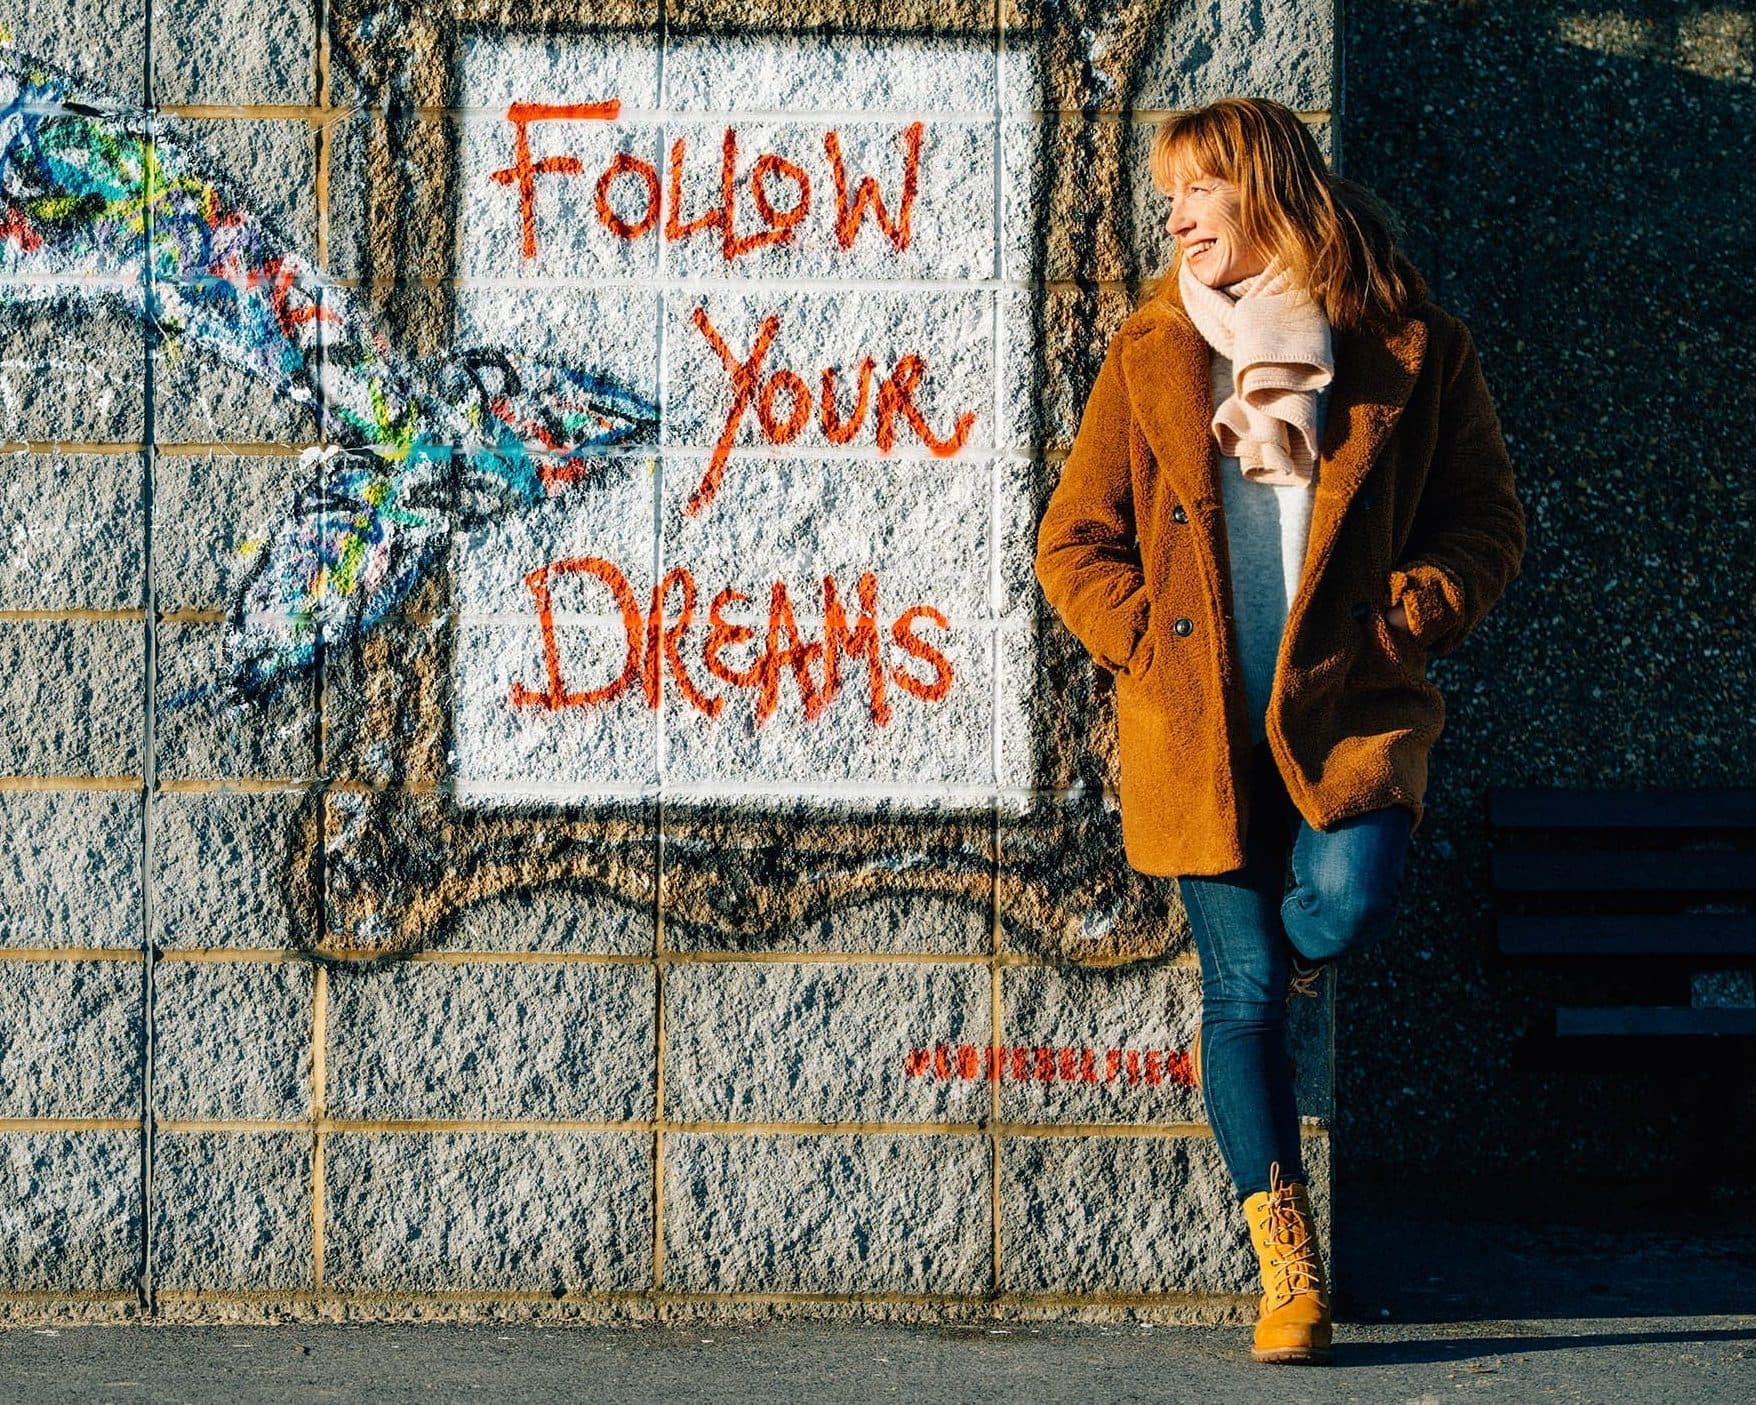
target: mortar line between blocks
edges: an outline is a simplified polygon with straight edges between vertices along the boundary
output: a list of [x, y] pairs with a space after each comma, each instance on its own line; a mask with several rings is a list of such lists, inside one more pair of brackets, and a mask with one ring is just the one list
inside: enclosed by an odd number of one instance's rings
[[311, 1102], [314, 1125], [312, 1147], [312, 1269], [314, 1286], [321, 1290], [325, 1281], [326, 1152], [325, 1125], [327, 1114], [327, 1039], [328, 971], [320, 965], [314, 973], [312, 1020], [312, 1087]]
[[[892, 1290], [841, 1293], [795, 1291], [661, 1291], [634, 1289], [565, 1290], [467, 1289], [415, 1291], [391, 1289], [328, 1289], [321, 1291], [278, 1289], [238, 1289], [227, 1291], [186, 1289], [167, 1291], [161, 1296], [166, 1303], [197, 1305], [261, 1304], [448, 1305], [490, 1304], [569, 1305], [652, 1304], [660, 1309], [660, 1322], [665, 1305], [688, 1306], [890, 1306], [990, 1308], [1080, 1308], [1153, 1309], [1223, 1305], [1241, 1310], [1255, 1307], [1258, 1298], [1252, 1293], [1188, 1290], [1133, 1293], [1100, 1290], [1088, 1293], [1011, 1292], [1000, 1295], [915, 1292]], [[0, 1302], [107, 1301], [119, 1299], [119, 1295], [95, 1291], [0, 1291]]]
[[[1212, 1139], [1210, 1125], [1197, 1122], [988, 1123], [982, 1119], [966, 1122], [845, 1121], [666, 1121], [662, 1131], [683, 1135], [733, 1137], [760, 1136], [822, 1137], [868, 1135], [923, 1138], [990, 1139], [996, 1131], [1008, 1137], [1048, 1139]], [[155, 1130], [169, 1134], [233, 1133], [279, 1134], [320, 1129], [325, 1135], [511, 1135], [647, 1134], [660, 1130], [656, 1120], [598, 1121], [582, 1119], [404, 1119], [325, 1116], [321, 1119], [154, 1119]], [[135, 1129], [138, 1124], [132, 1119], [68, 1118], [0, 1119], [0, 1132], [93, 1132]], [[1327, 1142], [1331, 1129], [1310, 1117], [1300, 1118], [1301, 1138]]]
[[[141, 1124], [139, 1119], [134, 1117], [116, 1118], [71, 1117], [67, 1118], [27, 1118], [0, 1118], [0, 1133], [38, 1132], [59, 1133], [138, 1131]], [[128, 1296], [137, 1299], [139, 1294], [132, 1292]]]
[[[1003, 986], [1005, 960], [1003, 927], [1001, 918], [999, 873], [1002, 860], [998, 808], [991, 813], [990, 857], [991, 861], [990, 914], [992, 949], [990, 960], [990, 1048], [1004, 1048]], [[1003, 1232], [1001, 1102], [1000, 1079], [991, 1079], [989, 1112], [990, 1136], [991, 1293], [1001, 1292]]]
[[20, 776], [16, 777], [0, 777], [0, 793], [18, 792], [69, 791], [139, 792], [144, 787], [144, 777], [138, 776], [75, 777], [51, 776]]
[[327, 274], [329, 267], [329, 191], [331, 144], [331, 89], [329, 23], [329, 0], [314, 0], [315, 20], [317, 30], [314, 56], [317, 118], [315, 125], [315, 162], [313, 192], [316, 205], [316, 260], [319, 268]]
[[[142, 618], [144, 665], [142, 692], [139, 856], [141, 877], [140, 942], [142, 951], [141, 1064], [139, 1141], [140, 1153], [140, 1222], [138, 1304], [148, 1319], [157, 1314], [153, 1265], [154, 1235], [156, 1027], [155, 903], [156, 687], [157, 651], [156, 594], [154, 576], [156, 385], [153, 338], [149, 327], [142, 336], [142, 541], [143, 545]], [[145, 238], [140, 275], [149, 311], [154, 304], [153, 251], [157, 203], [151, 175], [157, 170], [156, 139], [150, 126], [142, 141], [145, 156], [142, 221]], [[143, 104], [149, 114], [155, 112], [152, 64], [155, 0], [143, 0]]]
[[[653, 840], [654, 1094], [652, 1146], [651, 1285], [655, 1293], [664, 1286], [665, 1055], [667, 1035], [665, 1019], [666, 988], [666, 939], [663, 897], [665, 820], [666, 734], [662, 667], [660, 672], [661, 704], [654, 716], [657, 789]], [[664, 439], [663, 424], [667, 398], [668, 344], [668, 272], [667, 241], [660, 239], [657, 256], [658, 314], [654, 403], [660, 423], [659, 438]], [[661, 450], [652, 459], [653, 501], [653, 580], [662, 597], [664, 587], [664, 457]], [[662, 110], [665, 104], [666, 59], [669, 40], [667, 0], [658, 0], [655, 95]], [[662, 117], [658, 125], [658, 157], [662, 162], [669, 126]], [[664, 1321], [663, 1308], [656, 1315]]]
[[[977, 126], [993, 121], [991, 113], [973, 108], [930, 109], [910, 108], [876, 112], [869, 109], [807, 108], [741, 109], [731, 115], [741, 122], [823, 124], [853, 121], [887, 125], [917, 119], [947, 126]], [[328, 108], [312, 103], [209, 103], [180, 102], [163, 104], [159, 110], [168, 115], [197, 119], [256, 119], [320, 121], [327, 115], [346, 115], [365, 110], [358, 103]], [[1034, 106], [1006, 109], [1002, 117], [1009, 122], [1042, 124], [1059, 117], [1089, 116], [1089, 120], [1108, 125], [1149, 126], [1192, 109], [1102, 107], [1089, 110], [1076, 105], [1063, 107]], [[420, 104], [411, 109], [413, 116], [422, 121], [465, 121], [484, 124], [505, 123], [504, 107]], [[679, 118], [693, 126], [707, 128], [722, 124], [726, 114], [704, 111], [683, 114], [665, 108], [649, 109], [624, 105], [617, 118], [623, 125], [652, 124]], [[1296, 116], [1307, 124], [1337, 121], [1339, 108], [1293, 109]]]

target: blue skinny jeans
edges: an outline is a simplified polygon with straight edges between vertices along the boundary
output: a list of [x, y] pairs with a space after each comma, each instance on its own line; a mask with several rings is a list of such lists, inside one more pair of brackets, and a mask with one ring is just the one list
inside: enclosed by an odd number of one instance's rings
[[[1251, 799], [1244, 867], [1216, 875], [1179, 878], [1204, 978], [1200, 1078], [1209, 1118], [1239, 1201], [1269, 1188], [1269, 1165], [1278, 1161], [1283, 1180], [1305, 1180], [1292, 1075], [1286, 1049], [1287, 986], [1292, 947], [1308, 962], [1325, 962], [1373, 944], [1388, 934], [1396, 916], [1414, 815], [1406, 806], [1392, 806], [1345, 819], [1329, 830], [1316, 830], [1296, 811], [1265, 740], [1250, 752]], [[1294, 883], [1285, 883], [1289, 848]]]

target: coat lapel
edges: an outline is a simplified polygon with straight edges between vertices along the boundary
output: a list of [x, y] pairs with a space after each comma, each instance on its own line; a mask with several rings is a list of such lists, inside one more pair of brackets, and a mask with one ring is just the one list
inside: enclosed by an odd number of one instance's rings
[[[1333, 341], [1336, 365], [1322, 441], [1304, 575], [1289, 621], [1290, 631], [1328, 560], [1347, 511], [1408, 402], [1425, 357], [1429, 330], [1419, 317], [1407, 318], [1387, 336], [1335, 331]], [[1213, 408], [1209, 372], [1210, 347], [1184, 311], [1174, 280], [1157, 300], [1157, 316], [1123, 354], [1132, 408], [1162, 473], [1180, 499], [1196, 508], [1221, 502], [1218, 447], [1211, 431]]]

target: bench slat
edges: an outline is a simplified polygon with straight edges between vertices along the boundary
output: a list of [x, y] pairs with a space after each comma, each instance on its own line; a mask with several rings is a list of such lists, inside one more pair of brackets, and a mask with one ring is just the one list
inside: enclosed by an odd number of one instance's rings
[[1506, 892], [1644, 892], [1659, 893], [1756, 891], [1756, 851], [1639, 851], [1497, 848], [1490, 857], [1493, 888]]
[[1756, 1036], [1756, 1008], [1635, 1006], [1623, 1007], [1560, 1007], [1555, 1010], [1555, 1031], [1557, 1038], [1609, 1036], [1663, 1037], [1720, 1036]]
[[1756, 788], [1649, 789], [1596, 790], [1571, 788], [1495, 786], [1489, 790], [1489, 823], [1502, 828], [1704, 828], [1756, 831]]
[[1529, 915], [1509, 914], [1496, 918], [1498, 948], [1507, 955], [1705, 957], [1756, 957], [1756, 916], [1745, 914], [1624, 915], [1592, 914]]

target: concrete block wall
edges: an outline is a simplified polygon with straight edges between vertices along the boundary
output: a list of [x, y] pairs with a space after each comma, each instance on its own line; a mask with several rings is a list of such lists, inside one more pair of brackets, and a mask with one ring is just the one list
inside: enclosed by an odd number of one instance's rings
[[[331, 0], [260, 25], [241, 0], [0, 3], [0, 74], [10, 86], [0, 267], [0, 1093], [0, 1301], [13, 1316], [319, 1314], [1135, 1313], [1209, 1320], [1251, 1311], [1255, 1266], [1188, 1068], [1200, 982], [1176, 885], [1133, 874], [1119, 847], [1110, 698], [1034, 589], [1034, 529], [1106, 339], [1167, 252], [1144, 157], [1158, 115], [1234, 91], [1279, 97], [1331, 142], [1334, 8], [1327, 0], [950, 3], [419, 3]], [[1308, 1166], [1327, 1223], [1331, 1068], [1328, 999], [1294, 1011]], [[838, 690], [829, 687], [830, 576], [845, 617]]]

